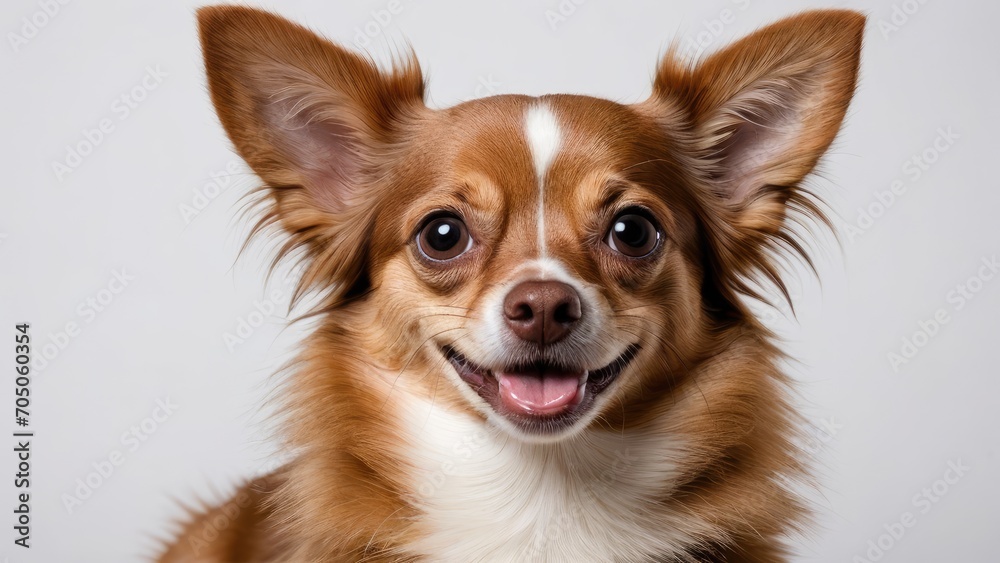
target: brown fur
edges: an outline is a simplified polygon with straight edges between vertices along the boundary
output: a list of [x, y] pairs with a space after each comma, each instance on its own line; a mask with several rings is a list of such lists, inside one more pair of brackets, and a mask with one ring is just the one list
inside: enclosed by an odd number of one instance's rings
[[[524, 111], [539, 99], [501, 95], [435, 111], [423, 105], [423, 80], [416, 62], [409, 59], [390, 72], [281, 18], [249, 8], [217, 7], [198, 11], [212, 100], [235, 147], [263, 180], [261, 230], [276, 224], [286, 237], [279, 258], [294, 254], [306, 264], [298, 295], [319, 294], [318, 327], [307, 339], [283, 391], [286, 442], [297, 458], [277, 474], [257, 480], [240, 491], [251, 499], [216, 541], [195, 548], [193, 540], [225, 507], [197, 514], [160, 561], [423, 561], [407, 548], [423, 533], [420, 510], [408, 500], [416, 479], [399, 450], [401, 399], [422, 396], [436, 406], [477, 419], [485, 418], [441, 372], [449, 368], [436, 346], [459, 341], [483, 294], [535, 253], [535, 177], [522, 129]], [[559, 118], [565, 137], [546, 186], [548, 250], [585, 282], [599, 288], [615, 316], [607, 334], [642, 342], [642, 353], [622, 376], [612, 401], [587, 432], [621, 432], [656, 422], [689, 444], [681, 463], [683, 478], [651, 501], [662, 511], [689, 514], [712, 523], [717, 533], [697, 538], [684, 560], [765, 562], [785, 560], [784, 538], [802, 523], [807, 511], [789, 487], [804, 471], [795, 443], [795, 420], [771, 335], [749, 312], [742, 300], [759, 294], [760, 280], [782, 286], [775, 253], [805, 254], [786, 226], [790, 218], [824, 221], [815, 199], [799, 186], [835, 137], [855, 87], [864, 17], [850, 11], [807, 12], [771, 25], [691, 67], [665, 56], [649, 100], [631, 107], [588, 97], [559, 95], [541, 97]], [[603, 229], [624, 204], [643, 204], [661, 221], [666, 243], [654, 259], [627, 263], [600, 246]], [[460, 212], [474, 233], [477, 246], [448, 269], [423, 263], [413, 250], [413, 236], [426, 214], [442, 207]], [[751, 152], [763, 142], [773, 150]]]

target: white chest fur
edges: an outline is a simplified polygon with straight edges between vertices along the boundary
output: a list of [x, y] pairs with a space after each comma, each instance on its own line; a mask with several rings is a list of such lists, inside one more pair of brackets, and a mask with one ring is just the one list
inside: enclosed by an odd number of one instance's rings
[[422, 538], [413, 548], [432, 561], [463, 562], [513, 562], [517, 561], [574, 562], [645, 561], [677, 553], [711, 531], [708, 524], [668, 510], [654, 502], [677, 481], [677, 458], [682, 454], [681, 443], [654, 429], [621, 433], [587, 431], [572, 440], [555, 444], [525, 444], [480, 421], [435, 409], [414, 408], [409, 417], [409, 440], [404, 455], [412, 469], [414, 481], [413, 502], [425, 513], [419, 524]]

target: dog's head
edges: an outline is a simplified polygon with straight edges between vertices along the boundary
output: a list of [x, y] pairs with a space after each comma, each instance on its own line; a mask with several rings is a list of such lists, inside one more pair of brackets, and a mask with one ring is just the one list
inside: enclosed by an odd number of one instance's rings
[[759, 275], [777, 279], [770, 252], [781, 246], [799, 247], [784, 228], [789, 212], [816, 210], [799, 185], [834, 139], [854, 90], [864, 17], [848, 11], [809, 12], [767, 27], [693, 66], [665, 56], [648, 100], [631, 106], [583, 96], [495, 96], [436, 111], [424, 105], [424, 83], [416, 62], [409, 60], [388, 71], [286, 20], [248, 8], [205, 8], [199, 14], [211, 95], [223, 124], [239, 152], [266, 184], [267, 217], [287, 232], [286, 251], [300, 249], [307, 262], [302, 288], [320, 290], [335, 328], [407, 393], [425, 393], [447, 407], [477, 413], [524, 440], [560, 440], [603, 418], [638, 417], [651, 399], [699, 359], [719, 351], [722, 331], [748, 321], [740, 295], [754, 292], [750, 280]]

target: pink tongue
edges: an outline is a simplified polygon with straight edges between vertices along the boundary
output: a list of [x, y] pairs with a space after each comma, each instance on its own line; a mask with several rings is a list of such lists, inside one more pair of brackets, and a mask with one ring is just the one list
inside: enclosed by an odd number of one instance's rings
[[554, 415], [566, 410], [569, 406], [576, 403], [580, 392], [581, 373], [508, 373], [497, 373], [500, 395], [505, 407], [515, 412], [530, 415]]

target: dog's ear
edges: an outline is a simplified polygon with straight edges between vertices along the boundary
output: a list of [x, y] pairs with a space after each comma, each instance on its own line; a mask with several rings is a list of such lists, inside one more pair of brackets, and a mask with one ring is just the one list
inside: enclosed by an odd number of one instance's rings
[[234, 147], [265, 184], [268, 208], [261, 225], [276, 223], [285, 229], [290, 236], [279, 257], [299, 248], [310, 259], [299, 291], [332, 281], [335, 302], [352, 289], [364, 275], [365, 251], [377, 196], [371, 184], [391, 163], [392, 148], [400, 129], [423, 110], [424, 83], [418, 65], [412, 57], [389, 72], [380, 70], [371, 60], [344, 49], [287, 20], [259, 10], [235, 6], [202, 7], [197, 14], [211, 100]]
[[857, 77], [865, 17], [857, 12], [842, 10], [809, 11], [783, 20], [747, 36], [691, 68], [669, 56], [662, 61], [654, 83], [654, 97], [680, 98], [690, 113], [701, 159], [716, 193], [729, 202], [746, 208], [743, 218], [747, 226], [773, 232], [779, 230], [784, 213], [781, 187], [795, 187], [813, 168], [836, 136], [854, 91]]
[[809, 11], [767, 26], [693, 65], [677, 60], [671, 52], [660, 64], [654, 84], [653, 107], [680, 109], [686, 117], [698, 175], [727, 221], [715, 231], [726, 231], [716, 245], [726, 262], [721, 269], [735, 269], [738, 276], [747, 276], [755, 266], [774, 280], [775, 272], [762, 252], [764, 247], [776, 245], [802, 250], [784, 229], [789, 209], [803, 211], [825, 221], [814, 203], [799, 185], [830, 145], [839, 129], [856, 86], [865, 17], [857, 12], [842, 10]]

